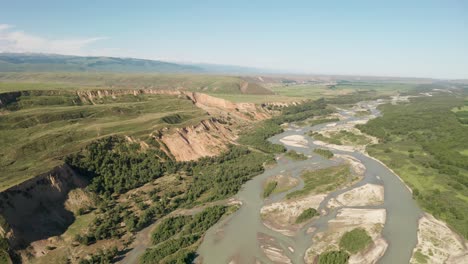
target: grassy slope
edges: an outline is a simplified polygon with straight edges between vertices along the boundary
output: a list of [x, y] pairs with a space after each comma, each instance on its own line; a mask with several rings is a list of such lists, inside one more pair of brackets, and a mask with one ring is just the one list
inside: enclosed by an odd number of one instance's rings
[[177, 74], [161, 74], [95, 73], [0, 73], [0, 92], [23, 90], [66, 89], [105, 89], [114, 88], [137, 89], [141, 88], [164, 89], [182, 89], [209, 93], [224, 94], [274, 94], [266, 88], [250, 82], [243, 92], [240, 88], [246, 83], [242, 78], [233, 76], [203, 75]]
[[[43, 172], [61, 163], [60, 158], [79, 149], [95, 139], [113, 134], [121, 134], [146, 139], [151, 132], [159, 128], [176, 126], [180, 127], [194, 124], [207, 117], [203, 111], [193, 105], [191, 101], [170, 96], [163, 95], [139, 96], [125, 96], [119, 97], [114, 100], [109, 98], [101, 104], [95, 105], [68, 105], [69, 100], [65, 96], [53, 96], [53, 100], [48, 96], [29, 96], [21, 97], [19, 102], [20, 110], [10, 112], [4, 115], [0, 115], [0, 143], [2, 147], [0, 151], [0, 191]], [[162, 118], [172, 114], [179, 114], [182, 118], [179, 124], [167, 124]]]

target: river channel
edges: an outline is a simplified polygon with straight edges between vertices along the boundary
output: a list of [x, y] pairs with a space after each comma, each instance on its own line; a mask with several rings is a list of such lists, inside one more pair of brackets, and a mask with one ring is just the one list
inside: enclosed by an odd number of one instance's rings
[[[263, 206], [283, 199], [287, 192], [281, 193], [267, 199], [262, 198], [264, 182], [270, 177], [281, 174], [287, 174], [297, 178], [300, 184], [288, 192], [303, 188], [303, 183], [300, 177], [301, 173], [306, 170], [313, 170], [337, 165], [343, 162], [335, 159], [328, 160], [312, 152], [318, 146], [313, 143], [313, 139], [305, 135], [310, 131], [319, 131], [325, 128], [327, 124], [320, 125], [300, 127], [290, 126], [283, 133], [276, 135], [269, 139], [272, 143], [281, 144], [280, 139], [288, 136], [297, 135], [304, 136], [308, 142], [304, 147], [285, 145], [288, 150], [294, 150], [308, 156], [308, 160], [296, 161], [286, 158], [282, 154], [277, 156], [277, 164], [245, 184], [235, 197], [243, 204], [237, 212], [218, 223], [208, 230], [202, 243], [198, 250], [199, 260], [206, 264], [237, 263], [274, 263], [261, 251], [258, 235], [262, 233], [274, 238], [288, 258], [294, 263], [304, 263], [304, 255], [306, 251], [313, 243], [312, 237], [318, 232], [326, 230], [328, 221], [336, 217], [337, 209], [327, 209], [326, 205], [330, 199], [335, 197], [344, 192], [368, 183], [382, 185], [384, 189], [384, 203], [378, 206], [364, 207], [359, 208], [382, 208], [386, 210], [386, 220], [382, 233], [383, 237], [388, 244], [388, 248], [378, 262], [384, 264], [409, 263], [413, 249], [417, 242], [417, 234], [418, 220], [422, 212], [414, 200], [408, 188], [398, 177], [378, 161], [358, 151], [345, 151], [329, 148], [333, 153], [349, 155], [359, 160], [366, 168], [364, 176], [360, 181], [346, 188], [335, 191], [329, 194], [321, 204], [317, 211], [327, 213], [303, 227], [293, 236], [287, 236], [267, 228], [262, 222], [260, 211]], [[372, 101], [359, 103], [361, 107], [369, 110], [372, 115], [356, 117], [352, 111], [346, 110], [340, 110], [340, 114], [344, 117], [337, 124], [366, 120], [380, 114], [376, 107], [382, 102]], [[313, 233], [307, 232], [310, 227], [316, 228]]]

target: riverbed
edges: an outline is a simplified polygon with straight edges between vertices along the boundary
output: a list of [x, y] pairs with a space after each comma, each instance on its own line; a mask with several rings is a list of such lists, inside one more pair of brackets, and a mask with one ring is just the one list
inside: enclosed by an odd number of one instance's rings
[[[263, 241], [269, 241], [269, 252], [285, 256], [283, 260], [274, 262], [293, 263], [304, 263], [304, 257], [308, 248], [313, 245], [313, 237], [317, 234], [327, 230], [329, 221], [334, 220], [340, 210], [348, 207], [340, 207], [328, 208], [327, 205], [331, 199], [354, 188], [369, 184], [381, 185], [384, 189], [384, 201], [381, 205], [360, 206], [359, 209], [378, 209], [385, 210], [386, 216], [385, 224], [383, 228], [382, 235], [388, 246], [383, 256], [379, 259], [377, 263], [408, 263], [417, 242], [417, 234], [418, 222], [422, 212], [413, 199], [412, 195], [406, 185], [391, 171], [378, 161], [357, 150], [350, 148], [335, 148], [331, 146], [313, 144], [314, 140], [306, 135], [310, 131], [320, 131], [328, 126], [352, 123], [362, 123], [380, 114], [376, 107], [382, 101], [360, 102], [359, 107], [370, 111], [369, 115], [355, 117], [353, 110], [339, 110], [340, 115], [344, 118], [338, 122], [302, 127], [289, 125], [284, 132], [269, 139], [273, 143], [282, 144], [289, 150], [294, 150], [308, 156], [308, 160], [298, 161], [291, 160], [281, 155], [277, 155], [277, 164], [270, 168], [266, 169], [264, 173], [247, 182], [235, 197], [242, 202], [242, 207], [234, 214], [213, 226], [207, 233], [198, 251], [199, 256], [197, 261], [209, 264], [232, 263], [274, 263], [265, 253], [265, 245]], [[263, 206], [283, 200], [287, 193], [304, 187], [300, 174], [305, 170], [314, 170], [340, 164], [345, 161], [338, 159], [327, 159], [312, 152], [317, 147], [330, 149], [334, 154], [348, 155], [356, 159], [365, 166], [365, 171], [361, 180], [354, 184], [328, 194], [317, 209], [322, 213], [320, 217], [303, 226], [291, 236], [273, 230], [265, 226], [262, 220], [260, 212]], [[277, 194], [267, 199], [262, 198], [264, 182], [269, 178], [280, 174], [294, 177], [299, 180], [299, 185], [287, 192]], [[294, 138], [299, 139], [294, 144]]]

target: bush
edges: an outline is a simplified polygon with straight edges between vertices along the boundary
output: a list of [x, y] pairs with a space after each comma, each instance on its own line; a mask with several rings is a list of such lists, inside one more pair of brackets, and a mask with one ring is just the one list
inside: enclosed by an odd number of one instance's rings
[[349, 255], [347, 252], [341, 251], [331, 251], [320, 254], [320, 255], [318, 259], [318, 263], [321, 264], [344, 264], [348, 263]]
[[278, 182], [276, 181], [271, 181], [267, 183], [267, 185], [264, 190], [263, 197], [266, 198], [270, 196], [273, 191], [274, 191], [277, 186]]
[[297, 217], [295, 222], [296, 224], [301, 223], [312, 218], [312, 217], [317, 216], [319, 215], [316, 209], [312, 208], [309, 208], [305, 210]]
[[307, 158], [308, 157], [301, 153], [299, 153], [293, 150], [290, 150], [284, 155], [294, 160], [306, 160]]
[[314, 148], [314, 153], [315, 153], [322, 156], [327, 158], [328, 159], [332, 158], [334, 156], [333, 152], [330, 152], [332, 151], [326, 149], [316, 148], [315, 150]]
[[353, 254], [358, 252], [364, 249], [369, 245], [371, 244], [372, 240], [372, 239], [368, 234], [365, 229], [361, 228], [356, 228], [351, 231], [345, 233], [342, 237], [340, 241], [340, 247], [345, 250]]

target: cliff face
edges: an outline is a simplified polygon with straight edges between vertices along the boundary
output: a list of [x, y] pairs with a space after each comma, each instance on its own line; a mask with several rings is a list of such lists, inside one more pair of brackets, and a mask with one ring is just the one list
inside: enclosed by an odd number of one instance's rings
[[218, 115], [223, 116], [230, 115], [235, 118], [254, 121], [255, 120], [263, 120], [272, 116], [266, 109], [261, 106], [257, 105], [253, 103], [235, 103], [224, 99], [211, 96], [206, 94], [193, 92], [184, 92], [185, 95], [193, 101], [195, 105], [203, 109], [209, 113], [213, 115]]
[[73, 213], [67, 210], [64, 204], [67, 199], [69, 193], [72, 189], [86, 186], [87, 182], [66, 165], [62, 165], [53, 169], [49, 172], [38, 176], [9, 189], [0, 194], [0, 213], [9, 225], [8, 237], [10, 244], [13, 248], [24, 248], [31, 242], [62, 234], [66, 229], [74, 220]]
[[219, 115], [225, 116], [227, 113], [236, 118], [247, 120], [262, 120], [271, 117], [271, 115], [264, 107], [251, 103], [236, 103], [220, 98], [201, 93], [185, 91], [171, 90], [143, 89], [134, 89], [130, 90], [101, 90], [79, 91], [77, 93], [83, 103], [94, 103], [95, 100], [107, 97], [115, 98], [122, 95], [133, 95], [135, 96], [145, 94], [157, 94], [178, 96], [189, 99], [198, 107], [203, 109], [209, 113], [216, 116]]
[[170, 153], [179, 161], [184, 161], [195, 160], [201, 157], [218, 155], [223, 151], [227, 150], [227, 145], [237, 138], [231, 129], [227, 126], [218, 122], [216, 119], [203, 120], [198, 125], [177, 129], [171, 132], [163, 132], [159, 140], [165, 145]]

